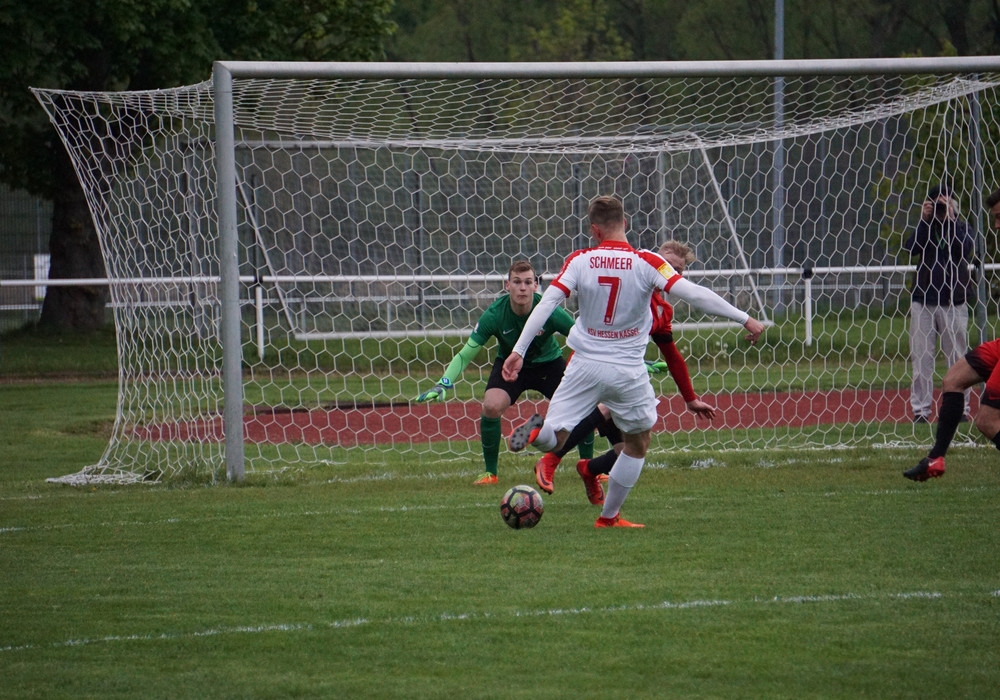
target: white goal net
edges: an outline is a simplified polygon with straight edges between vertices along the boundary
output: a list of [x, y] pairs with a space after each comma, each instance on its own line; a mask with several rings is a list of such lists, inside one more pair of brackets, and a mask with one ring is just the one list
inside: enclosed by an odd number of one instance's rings
[[[546, 282], [571, 250], [589, 245], [586, 204], [600, 193], [623, 198], [633, 245], [652, 249], [671, 237], [689, 243], [698, 255], [687, 276], [771, 324], [759, 346], [749, 347], [739, 326], [714, 322], [679, 303], [674, 332], [698, 393], [721, 410], [713, 426], [695, 425], [668, 375], [653, 377], [663, 397], [656, 445], [680, 450], [897, 444], [928, 441], [927, 428], [911, 425], [909, 405], [908, 326], [910, 259], [899, 251], [931, 186], [946, 181], [978, 240], [979, 274], [969, 342], [993, 335], [997, 311], [991, 292], [996, 241], [983, 213], [981, 200], [1000, 183], [995, 171], [1000, 73], [917, 59], [885, 62], [869, 72], [838, 62], [757, 64], [706, 64], [698, 71], [661, 64], [482, 65], [449, 75], [446, 66], [367, 64], [237, 66], [231, 80], [238, 246], [240, 349], [222, 347], [225, 296], [221, 295], [215, 99], [213, 82], [151, 92], [99, 93], [34, 90], [70, 153], [89, 200], [111, 281], [120, 366], [120, 388], [114, 433], [101, 461], [66, 480], [213, 479], [225, 474], [225, 397], [238, 395], [246, 470], [283, 472], [358, 461], [381, 465], [390, 451], [415, 465], [454, 457], [471, 474], [480, 470], [479, 406], [496, 347], [487, 345], [444, 403], [417, 404], [413, 397], [434, 385], [484, 309], [499, 295], [512, 260], [527, 258]], [[504, 416], [503, 430], [545, 405], [540, 396], [527, 395]], [[225, 353], [239, 353], [240, 392], [225, 394]]]

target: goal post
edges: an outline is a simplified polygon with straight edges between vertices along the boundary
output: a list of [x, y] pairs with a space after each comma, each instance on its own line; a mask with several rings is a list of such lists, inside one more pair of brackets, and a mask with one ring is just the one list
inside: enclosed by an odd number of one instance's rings
[[213, 85], [217, 182], [217, 211], [219, 236], [221, 330], [224, 414], [223, 427], [225, 438], [225, 461], [227, 477], [233, 481], [242, 481], [245, 473], [244, 450], [242, 366], [243, 362], [239, 284], [239, 246], [237, 234], [236, 197], [235, 131], [233, 111], [232, 75], [221, 62], [213, 66]]
[[[625, 203], [632, 245], [653, 249], [669, 237], [687, 241], [698, 255], [687, 276], [770, 323], [762, 344], [747, 348], [737, 328], [678, 304], [675, 327], [698, 393], [719, 406], [722, 421], [706, 429], [687, 417], [669, 378], [653, 378], [663, 397], [657, 440], [677, 451], [926, 443], [908, 419], [908, 258], [898, 253], [930, 185], [946, 180], [979, 240], [979, 291], [971, 342], [992, 334], [998, 318], [993, 289], [997, 243], [982, 211], [982, 199], [998, 180], [996, 144], [1000, 142], [1000, 57], [943, 58], [795, 61], [447, 64], [216, 62], [209, 82], [167, 90], [116, 94], [35, 90], [69, 152], [85, 190], [109, 271], [121, 369], [117, 418], [103, 459], [66, 481], [242, 478], [347, 463], [382, 464], [391, 450], [413, 464], [456, 462], [471, 473], [479, 471], [478, 418], [494, 347], [487, 347], [461, 378], [454, 398], [442, 404], [416, 404], [411, 399], [435, 382], [482, 312], [500, 292], [510, 261], [526, 257], [547, 282], [572, 250], [589, 244], [585, 206], [596, 194], [617, 194]], [[545, 404], [530, 394], [504, 417], [504, 427]], [[502, 465], [532, 456], [502, 454]], [[775, 115], [775, 89], [781, 89], [781, 115]]]

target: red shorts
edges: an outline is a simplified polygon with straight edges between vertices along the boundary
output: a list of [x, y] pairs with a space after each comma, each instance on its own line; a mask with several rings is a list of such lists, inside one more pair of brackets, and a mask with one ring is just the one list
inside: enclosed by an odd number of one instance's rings
[[981, 344], [969, 351], [965, 357], [970, 366], [982, 377], [985, 383], [985, 387], [980, 399], [980, 403], [1000, 410], [1000, 339], [995, 339]]

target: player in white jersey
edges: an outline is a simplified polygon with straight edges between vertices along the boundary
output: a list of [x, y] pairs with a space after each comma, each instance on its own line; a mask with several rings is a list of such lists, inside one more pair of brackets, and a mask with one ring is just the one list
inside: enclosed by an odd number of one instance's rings
[[544, 452], [559, 448], [570, 432], [599, 402], [605, 404], [623, 434], [625, 445], [609, 475], [607, 496], [595, 527], [643, 527], [620, 518], [619, 509], [640, 475], [656, 417], [657, 400], [643, 360], [652, 322], [648, 301], [655, 290], [663, 290], [706, 312], [740, 322], [748, 332], [747, 339], [755, 344], [765, 326], [706, 288], [684, 279], [657, 253], [633, 249], [626, 240], [624, 211], [621, 201], [613, 197], [597, 197], [587, 210], [592, 234], [598, 246], [572, 253], [529, 317], [518, 340], [503, 366], [504, 379], [512, 382], [520, 372], [525, 350], [553, 310], [574, 292], [578, 295], [579, 315], [566, 341], [574, 352], [561, 382], [551, 399], [545, 420], [536, 415], [513, 432], [507, 443], [515, 452], [530, 444]]

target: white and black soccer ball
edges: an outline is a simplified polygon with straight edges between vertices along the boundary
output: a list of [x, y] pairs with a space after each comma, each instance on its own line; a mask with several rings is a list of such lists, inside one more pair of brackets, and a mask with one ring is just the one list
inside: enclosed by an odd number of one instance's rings
[[533, 487], [526, 485], [517, 485], [509, 489], [503, 496], [500, 506], [500, 514], [506, 524], [513, 529], [531, 528], [537, 525], [542, 516], [544, 509], [544, 504], [541, 496]]

